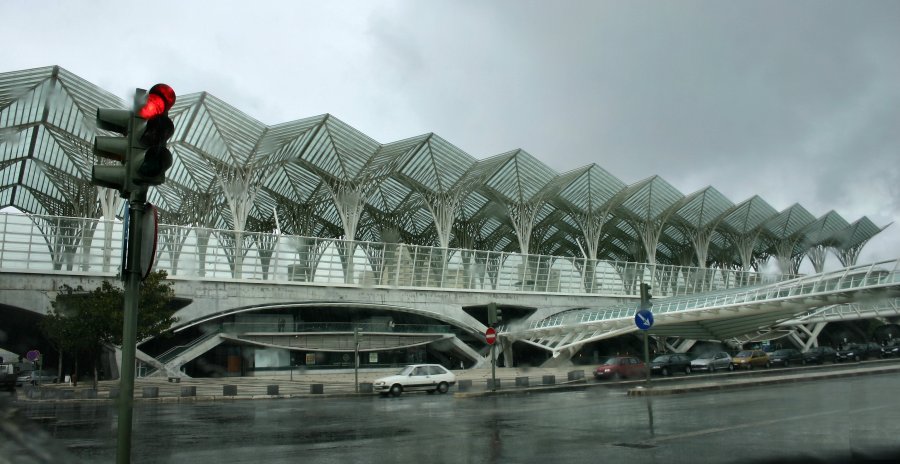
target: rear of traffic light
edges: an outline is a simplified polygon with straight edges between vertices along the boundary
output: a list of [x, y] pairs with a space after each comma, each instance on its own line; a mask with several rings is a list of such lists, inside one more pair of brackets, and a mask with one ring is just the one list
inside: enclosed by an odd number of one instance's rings
[[489, 303], [487, 306], [488, 326], [495, 327], [502, 322], [502, 310], [494, 303]]
[[174, 124], [168, 116], [168, 112], [175, 100], [175, 93], [167, 84], [157, 84], [148, 92], [137, 88], [133, 110], [105, 109], [97, 109], [97, 128], [119, 133], [123, 137], [111, 136], [96, 136], [94, 144], [94, 153], [98, 156], [118, 161], [122, 165], [94, 165], [92, 172], [92, 184], [119, 190], [122, 197], [135, 201], [145, 201], [148, 186], [162, 184], [165, 180], [165, 171], [172, 165], [172, 154], [166, 147], [166, 142], [174, 134]]
[[653, 305], [652, 301], [652, 295], [650, 294], [651, 286], [645, 283], [640, 283], [640, 309], [650, 310]]

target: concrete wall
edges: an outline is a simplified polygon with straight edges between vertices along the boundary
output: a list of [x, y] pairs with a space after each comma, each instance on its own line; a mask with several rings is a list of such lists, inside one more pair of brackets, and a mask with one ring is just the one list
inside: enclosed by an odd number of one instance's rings
[[[525, 322], [542, 319], [559, 312], [574, 308], [599, 308], [622, 302], [623, 298], [592, 295], [566, 295], [517, 292], [513, 293], [448, 289], [438, 290], [334, 285], [328, 286], [305, 283], [269, 283], [258, 281], [234, 281], [188, 280], [172, 278], [176, 296], [191, 300], [190, 304], [177, 312], [180, 327], [215, 316], [241, 311], [297, 306], [354, 307], [363, 306], [409, 312], [439, 320], [481, 334], [487, 328], [464, 311], [464, 307], [486, 305], [488, 302], [537, 309]], [[49, 310], [60, 286], [66, 284], [72, 287], [81, 286], [88, 290], [96, 288], [109, 277], [74, 273], [58, 274], [43, 274], [0, 272], [0, 305], [8, 305], [43, 314]]]

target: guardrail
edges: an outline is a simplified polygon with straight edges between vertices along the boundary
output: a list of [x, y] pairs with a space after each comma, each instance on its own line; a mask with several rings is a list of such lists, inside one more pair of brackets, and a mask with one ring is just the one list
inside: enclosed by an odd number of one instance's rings
[[[679, 312], [715, 307], [726, 307], [772, 300], [817, 296], [845, 291], [855, 291], [863, 288], [900, 287], [900, 258], [855, 266], [834, 271], [793, 279], [742, 291], [718, 292], [711, 294], [684, 296], [654, 301], [653, 312], [655, 316]], [[524, 330], [530, 330], [627, 318], [633, 318], [637, 311], [636, 305], [620, 305], [604, 310], [583, 310], [570, 312], [531, 323]]]
[[[658, 298], [745, 287], [780, 281], [791, 276], [743, 271], [553, 256], [422, 246], [399, 243], [385, 243], [238, 231], [160, 224], [155, 267], [166, 270], [171, 279], [234, 280], [294, 284], [398, 287], [566, 294], [592, 294], [614, 296], [635, 296], [641, 282], [651, 283]], [[83, 273], [113, 277], [121, 266], [122, 222], [97, 219], [5, 213], [0, 215], [0, 272]]]

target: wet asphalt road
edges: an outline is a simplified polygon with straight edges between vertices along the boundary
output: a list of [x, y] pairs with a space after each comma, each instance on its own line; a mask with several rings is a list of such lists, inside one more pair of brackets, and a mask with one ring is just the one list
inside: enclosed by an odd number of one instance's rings
[[[612, 462], [664, 463], [731, 462], [849, 462], [860, 455], [895, 458], [900, 452], [900, 375], [888, 374], [723, 391], [655, 397], [626, 397], [620, 388], [595, 388], [583, 391], [477, 398], [455, 398], [451, 395], [406, 394], [399, 398], [305, 398], [222, 402], [136, 403], [132, 463], [349, 463], [392, 462], [513, 463]], [[56, 402], [20, 404], [25, 412], [74, 454], [89, 463], [115, 461], [115, 409], [108, 403]]]

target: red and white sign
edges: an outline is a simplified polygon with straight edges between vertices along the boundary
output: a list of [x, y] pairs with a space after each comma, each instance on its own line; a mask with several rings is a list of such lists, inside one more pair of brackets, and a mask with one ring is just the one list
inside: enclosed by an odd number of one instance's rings
[[485, 333], [485, 337], [487, 344], [492, 345], [495, 343], [496, 339], [496, 330], [492, 327], [488, 327]]

